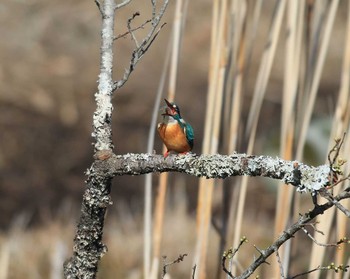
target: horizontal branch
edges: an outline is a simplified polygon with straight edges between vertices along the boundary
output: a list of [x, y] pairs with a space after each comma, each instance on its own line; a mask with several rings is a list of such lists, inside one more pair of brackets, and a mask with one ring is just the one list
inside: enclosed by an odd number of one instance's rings
[[180, 155], [171, 155], [165, 158], [161, 155], [149, 154], [134, 154], [130, 153], [123, 155], [116, 155], [111, 153], [107, 156], [100, 156], [101, 160], [96, 160], [87, 174], [99, 174], [95, 172], [101, 172], [100, 175], [107, 175], [111, 177], [123, 175], [140, 175], [155, 172], [180, 172], [199, 177], [212, 178], [219, 178], [223, 179], [228, 177], [245, 175], [250, 176], [261, 176], [280, 180], [287, 184], [296, 185], [298, 191], [316, 191], [330, 184], [330, 169], [328, 165], [323, 165], [316, 167], [309, 166], [296, 161], [287, 161], [276, 157], [264, 156], [258, 156], [242, 154], [222, 155], [218, 154], [214, 155], [199, 155], [194, 154]]

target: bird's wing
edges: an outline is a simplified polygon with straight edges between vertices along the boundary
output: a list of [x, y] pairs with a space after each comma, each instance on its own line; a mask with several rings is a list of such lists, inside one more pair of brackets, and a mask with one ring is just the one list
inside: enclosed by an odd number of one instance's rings
[[191, 149], [193, 148], [194, 140], [194, 132], [192, 126], [189, 124], [187, 122], [184, 128], [184, 132], [186, 136], [187, 141], [191, 148]]

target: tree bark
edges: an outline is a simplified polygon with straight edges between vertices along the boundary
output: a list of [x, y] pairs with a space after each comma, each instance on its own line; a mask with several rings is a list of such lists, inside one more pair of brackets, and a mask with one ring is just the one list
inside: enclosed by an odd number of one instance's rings
[[[73, 256], [64, 263], [64, 275], [66, 279], [81, 278], [96, 278], [98, 263], [102, 256], [106, 251], [106, 247], [102, 242], [103, 231], [105, 214], [107, 207], [111, 202], [110, 194], [111, 178], [103, 174], [98, 175], [99, 172], [94, 172], [94, 175], [90, 175], [87, 181], [87, 188], [84, 194], [82, 203], [81, 212], [74, 241], [73, 252]], [[101, 46], [101, 52], [100, 73], [98, 83], [98, 92], [94, 93], [97, 106], [93, 116], [93, 132], [92, 136], [95, 138], [94, 149], [99, 154], [107, 154], [111, 153], [113, 148], [112, 139], [112, 130], [111, 123], [113, 106], [111, 100], [113, 92], [113, 80], [112, 76], [113, 60], [114, 22], [116, 5], [114, 0], [105, 0], [102, 7], [97, 1], [102, 17]]]
[[146, 154], [133, 154], [129, 153], [124, 155], [117, 155], [111, 154], [108, 159], [96, 161], [91, 170], [91, 176], [96, 169], [101, 171], [107, 176], [112, 177], [122, 175], [139, 175], [154, 172], [180, 172], [199, 177], [212, 178], [219, 178], [223, 179], [228, 177], [245, 175], [250, 176], [261, 176], [281, 180], [286, 184], [290, 184], [297, 187], [297, 190], [303, 192], [307, 190], [311, 192], [317, 191], [330, 184], [330, 168], [327, 164], [316, 167], [309, 166], [296, 161], [287, 161], [276, 157], [264, 156], [258, 156], [242, 154], [222, 155], [218, 154], [214, 155], [197, 155], [193, 154], [181, 155], [170, 155], [165, 159], [162, 155]]
[[101, 50], [100, 72], [98, 82], [98, 90], [95, 94], [96, 109], [93, 115], [93, 131], [92, 136], [94, 140], [95, 161], [88, 171], [87, 188], [84, 194], [82, 203], [81, 212], [74, 241], [73, 256], [64, 263], [64, 275], [66, 279], [81, 278], [96, 278], [99, 260], [106, 251], [106, 246], [102, 243], [103, 229], [106, 210], [111, 201], [110, 193], [112, 176], [110, 176], [99, 162], [107, 160], [113, 155], [112, 128], [112, 113], [113, 109], [112, 100], [113, 92], [124, 85], [140, 60], [147, 51], [154, 41], [163, 25], [158, 27], [167, 7], [169, 0], [164, 0], [158, 12], [156, 8], [156, 1], [151, 0], [152, 10], [151, 18], [142, 25], [143, 28], [147, 22], [151, 25], [147, 34], [139, 44], [134, 33], [138, 28], [131, 29], [131, 24], [134, 18], [141, 13], [135, 12], [129, 19], [127, 24], [128, 28], [128, 33], [132, 38], [136, 46], [132, 52], [129, 68], [125, 69], [123, 77], [119, 80], [113, 81], [113, 42], [120, 37], [114, 35], [115, 14], [116, 10], [121, 8], [130, 3], [132, 0], [125, 0], [117, 5], [114, 0], [103, 0], [101, 5], [100, 0], [95, 0], [102, 17], [101, 40]]

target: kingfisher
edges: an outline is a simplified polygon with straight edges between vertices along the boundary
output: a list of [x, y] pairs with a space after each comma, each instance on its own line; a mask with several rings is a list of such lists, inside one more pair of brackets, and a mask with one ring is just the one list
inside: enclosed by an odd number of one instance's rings
[[166, 104], [165, 110], [162, 114], [163, 118], [163, 122], [158, 124], [157, 130], [161, 139], [167, 148], [167, 150], [164, 155], [165, 159], [168, 156], [170, 151], [173, 151], [181, 154], [185, 154], [191, 151], [193, 147], [194, 141], [194, 132], [192, 126], [184, 120], [181, 116], [179, 107], [174, 103], [169, 102], [168, 100], [164, 99]]

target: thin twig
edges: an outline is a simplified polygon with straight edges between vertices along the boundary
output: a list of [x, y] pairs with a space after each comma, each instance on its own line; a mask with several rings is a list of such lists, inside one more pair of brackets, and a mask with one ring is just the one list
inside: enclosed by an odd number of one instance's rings
[[[343, 175], [343, 173], [341, 170], [341, 166], [345, 164], [346, 160], [338, 159], [340, 150], [344, 142], [345, 137], [347, 133], [344, 132], [342, 137], [340, 138], [335, 139], [335, 144], [328, 154], [328, 160], [330, 167], [331, 171], [330, 172], [331, 179], [330, 180], [331, 184], [328, 188], [330, 189], [334, 187], [343, 181], [345, 180], [343, 178], [341, 182], [340, 180], [339, 182], [338, 175]], [[331, 156], [334, 152], [333, 159]]]
[[[145, 40], [145, 39], [141, 42], [140, 46], [133, 51], [129, 66], [129, 68], [125, 69], [124, 73], [123, 78], [118, 81], [114, 82], [113, 91], [123, 86], [126, 82], [131, 74], [135, 68], [137, 64], [142, 57], [149, 48], [154, 41], [160, 31], [165, 25], [167, 23], [163, 23], [160, 28], [153, 32], [155, 34], [149, 39]], [[153, 20], [152, 23], [153, 25]]]
[[305, 228], [303, 225], [301, 228], [301, 230], [305, 231], [304, 232], [316, 245], [324, 247], [335, 247], [339, 245], [337, 244], [321, 243], [316, 240]]
[[196, 266], [197, 268], [196, 264], [195, 264], [192, 269], [192, 279], [196, 279], [195, 278]]
[[[261, 256], [265, 256], [265, 250], [263, 250], [259, 248], [255, 245], [254, 244], [254, 248], [259, 252]], [[265, 260], [261, 263], [265, 263], [269, 265], [271, 264]]]
[[322, 231], [317, 229], [315, 225], [316, 223], [315, 221], [314, 223], [309, 223], [304, 225], [307, 226], [311, 226], [315, 232], [320, 233], [318, 234], [324, 235], [324, 231], [323, 233]]
[[[139, 61], [152, 44], [160, 31], [164, 25], [164, 24], [157, 28], [164, 14], [170, 0], [164, 0], [163, 4], [161, 8], [158, 13], [154, 12], [156, 11], [155, 6], [156, 4], [154, 0], [152, 0], [152, 20], [151, 18], [152, 26], [148, 33], [141, 42], [140, 44], [136, 43], [135, 37], [133, 39], [136, 44], [136, 48], [132, 51], [129, 67], [125, 69], [123, 76], [120, 80], [114, 82], [113, 87], [113, 91], [123, 86], [126, 82], [136, 66]], [[131, 29], [129, 27], [129, 31], [132, 35]]]
[[145, 26], [150, 22], [151, 22], [150, 18], [148, 21], [147, 19], [144, 23], [137, 27], [133, 28], [129, 30], [124, 33], [114, 37], [114, 40], [117, 40], [123, 37], [124, 37], [130, 33], [136, 31], [140, 29], [144, 29]]
[[233, 278], [235, 278], [231, 272], [231, 271], [226, 268], [226, 261], [228, 258], [231, 262], [232, 259], [236, 254], [239, 250], [242, 245], [247, 242], [249, 241], [247, 239], [244, 235], [240, 240], [240, 242], [237, 248], [234, 249], [234, 251], [231, 247], [227, 252], [225, 250], [224, 253], [223, 252], [221, 263], [223, 271], [230, 277]]
[[348, 265], [344, 266], [342, 264], [336, 267], [334, 263], [332, 263], [328, 266], [324, 266], [324, 267], [319, 266], [311, 270], [295, 275], [291, 277], [287, 277], [287, 279], [295, 279], [295, 278], [303, 276], [319, 270], [335, 270], [333, 271], [337, 273], [340, 271], [347, 272], [349, 267]]
[[[331, 185], [326, 187], [327, 189], [331, 189], [338, 185], [339, 184], [347, 180], [350, 180], [350, 172], [347, 176], [337, 180], [336, 182]], [[331, 179], [330, 181], [332, 181]]]
[[[329, 244], [329, 246], [337, 246], [340, 244], [345, 243], [349, 244], [350, 243], [348, 238], [346, 237], [339, 239], [336, 243], [332, 244]], [[305, 224], [304, 228], [306, 226], [311, 226], [315, 231], [316, 232], [320, 233], [320, 234], [324, 235], [324, 233], [316, 228], [314, 224], [310, 223], [309, 224]], [[323, 243], [323, 245], [316, 242], [315, 243], [322, 246], [328, 246], [327, 244], [325, 245]]]
[[163, 23], [155, 32], [153, 37], [150, 40], [147, 46], [145, 47], [144, 52], [146, 52], [154, 41], [158, 35], [161, 30], [167, 23]]
[[136, 48], [139, 48], [139, 45], [137, 41], [136, 37], [133, 32], [131, 27], [131, 23], [133, 19], [134, 19], [141, 14], [139, 12], [135, 12], [127, 21], [127, 24], [128, 30], [136, 46]]
[[95, 0], [95, 4], [96, 4], [102, 16], [104, 15], [104, 12], [103, 11], [100, 3], [99, 0]]
[[[320, 191], [321, 196], [325, 198], [329, 201], [331, 202], [341, 211], [349, 218], [350, 218], [350, 210], [349, 210], [346, 208], [336, 200], [334, 198], [328, 191], [324, 190], [325, 191]], [[348, 179], [349, 179], [349, 177], [345, 178]]]
[[[256, 259], [255, 259], [251, 265], [247, 267], [245, 271], [239, 276], [236, 277], [239, 279], [248, 278], [261, 264], [265, 262], [268, 257], [273, 253], [289, 239], [294, 236], [294, 234], [316, 217], [316, 216], [325, 213], [323, 212], [334, 206], [334, 203], [329, 201], [315, 208], [310, 212], [300, 216], [299, 220], [293, 224], [283, 232], [281, 236], [272, 244], [267, 248], [263, 250], [260, 250], [260, 256]], [[350, 198], [350, 194], [348, 191], [344, 191], [333, 198], [337, 201]], [[307, 274], [313, 271], [308, 271], [308, 273], [302, 273]], [[292, 277], [288, 279], [296, 278], [297, 277]], [[300, 274], [296, 276], [301, 276]]]
[[226, 260], [229, 259], [231, 260], [232, 256], [233, 256], [232, 249], [229, 249], [227, 253], [225, 251], [222, 257], [222, 259], [221, 263], [223, 271], [231, 278], [235, 278], [233, 274], [232, 275], [231, 271], [226, 268]]
[[284, 279], [285, 279], [283, 267], [283, 264], [282, 264], [280, 256], [278, 250], [276, 250], [276, 254], [278, 265], [279, 263], [281, 278]]
[[[338, 158], [341, 147], [343, 144], [346, 134], [345, 132], [344, 132], [342, 137], [338, 139], [335, 140], [335, 144], [331, 150], [329, 151], [328, 156], [328, 160], [330, 164], [331, 168], [333, 166], [337, 158]], [[334, 158], [331, 158], [331, 154], [334, 153], [335, 153], [333, 157]]]
[[303, 276], [304, 275], [306, 275], [319, 270], [328, 270], [328, 268], [326, 267], [319, 267], [321, 266], [318, 267], [313, 269], [302, 273], [296, 275], [291, 277], [286, 278], [288, 279], [292, 279]]
[[152, 8], [152, 18], [155, 18], [156, 14], [156, 1], [155, 0], [151, 0]]
[[182, 262], [184, 260], [185, 256], [189, 255], [187, 254], [180, 254], [177, 259], [176, 259], [173, 261], [169, 263], [166, 263], [166, 256], [163, 256], [163, 265], [162, 278], [164, 278], [167, 273], [167, 267], [174, 264]]
[[131, 2], [131, 0], [125, 0], [125, 1], [115, 6], [115, 10], [119, 9], [125, 6]]

